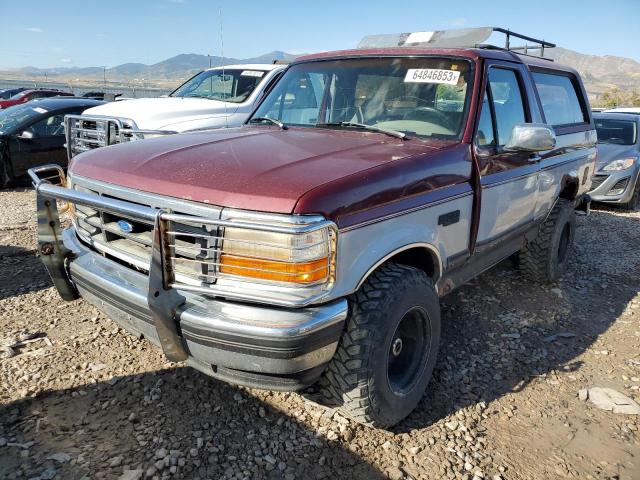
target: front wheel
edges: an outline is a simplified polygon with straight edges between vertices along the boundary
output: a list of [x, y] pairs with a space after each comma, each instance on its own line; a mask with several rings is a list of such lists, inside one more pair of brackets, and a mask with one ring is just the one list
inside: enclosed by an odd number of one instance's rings
[[574, 239], [576, 225], [574, 203], [560, 197], [548, 217], [541, 225], [537, 237], [526, 244], [519, 254], [519, 268], [529, 279], [540, 282], [553, 282], [559, 279], [567, 270]]
[[411, 267], [390, 263], [373, 273], [356, 294], [351, 297], [349, 318], [335, 355], [320, 382], [323, 396], [348, 417], [360, 423], [377, 427], [389, 427], [397, 423], [413, 411], [424, 394], [435, 365], [440, 337], [440, 313], [439, 300], [432, 281], [423, 271]]

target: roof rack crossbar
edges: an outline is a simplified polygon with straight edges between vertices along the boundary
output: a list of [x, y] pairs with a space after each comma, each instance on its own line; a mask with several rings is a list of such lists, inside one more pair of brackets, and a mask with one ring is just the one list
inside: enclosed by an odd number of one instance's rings
[[[505, 34], [505, 49], [509, 51], [523, 51], [527, 54], [529, 49], [536, 50], [540, 50], [542, 56], [544, 56], [544, 48], [553, 48], [557, 46], [553, 43], [541, 40], [506, 29], [499, 27], [492, 27], [493, 31]], [[531, 42], [539, 45], [530, 46], [526, 45], [512, 48], [511, 44], [511, 37], [512, 37]]]
[[[393, 34], [371, 35], [363, 38], [357, 46], [360, 48], [410, 47], [459, 48], [477, 48], [500, 49], [509, 51], [522, 52], [528, 55], [530, 50], [540, 51], [540, 56], [544, 57], [545, 48], [552, 48], [557, 46], [550, 42], [522, 34], [500, 27], [480, 27], [472, 28]], [[494, 33], [505, 34], [504, 47], [485, 43]], [[512, 39], [523, 40], [534, 45], [512, 46]]]

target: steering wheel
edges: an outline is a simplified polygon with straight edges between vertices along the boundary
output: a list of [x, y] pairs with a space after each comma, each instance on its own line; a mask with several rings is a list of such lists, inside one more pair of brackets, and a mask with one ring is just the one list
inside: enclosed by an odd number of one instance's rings
[[[428, 120], [432, 123], [436, 123], [451, 129], [451, 119], [446, 115], [440, 111], [430, 106], [428, 106], [430, 102], [414, 95], [405, 95], [395, 98], [391, 101], [406, 100], [414, 100], [428, 105], [419, 107], [414, 110], [407, 112], [403, 117], [404, 120], [423, 120], [425, 116], [428, 117], [432, 117], [434, 121]], [[428, 115], [419, 115], [423, 113]]]

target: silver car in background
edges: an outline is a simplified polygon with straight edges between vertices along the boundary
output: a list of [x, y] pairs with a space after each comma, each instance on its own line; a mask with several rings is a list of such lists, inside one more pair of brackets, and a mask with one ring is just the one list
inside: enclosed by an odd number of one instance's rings
[[640, 183], [638, 179], [640, 168], [640, 142], [639, 138], [640, 124], [640, 108], [637, 112], [627, 111], [622, 112], [611, 110], [593, 114], [598, 137], [598, 157], [596, 171], [592, 181], [592, 190], [590, 194], [593, 201], [616, 204], [630, 210], [640, 210]]

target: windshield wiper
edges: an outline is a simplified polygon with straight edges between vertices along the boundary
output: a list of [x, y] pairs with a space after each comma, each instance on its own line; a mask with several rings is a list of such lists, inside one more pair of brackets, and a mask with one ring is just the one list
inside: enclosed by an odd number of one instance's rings
[[353, 122], [348, 122], [344, 121], [342, 122], [336, 122], [318, 123], [314, 126], [319, 127], [345, 127], [358, 128], [369, 131], [379, 133], [387, 134], [387, 135], [402, 139], [404, 140], [408, 138], [406, 134], [402, 132], [389, 129], [386, 129], [364, 124]]
[[287, 130], [288, 128], [283, 122], [267, 117], [255, 117], [250, 119], [248, 123], [260, 123], [267, 122], [276, 125], [281, 129], [283, 130]]

